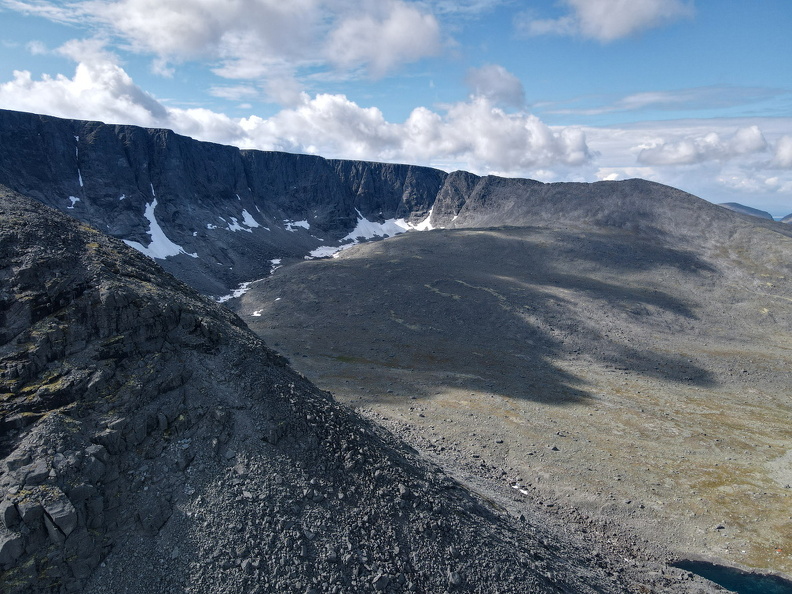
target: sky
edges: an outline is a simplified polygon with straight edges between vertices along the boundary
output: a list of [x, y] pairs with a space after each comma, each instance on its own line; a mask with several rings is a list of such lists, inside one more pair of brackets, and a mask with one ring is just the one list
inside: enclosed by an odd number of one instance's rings
[[169, 128], [194, 138], [247, 148], [317, 154], [325, 157], [406, 163], [545, 181], [596, 181], [639, 177], [674, 186], [716, 203], [736, 202], [782, 216], [792, 213], [792, 3], [788, 0], [337, 0], [0, 0], [0, 108], [116, 123]]

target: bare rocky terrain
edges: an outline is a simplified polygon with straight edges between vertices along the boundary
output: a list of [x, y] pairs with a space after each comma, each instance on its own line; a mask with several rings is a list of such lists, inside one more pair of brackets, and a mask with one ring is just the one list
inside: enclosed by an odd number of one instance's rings
[[[552, 184], [417, 167], [238, 149], [194, 141], [168, 131], [62, 119], [0, 110], [0, 590], [4, 592], [151, 592], [712, 592], [718, 588], [669, 562], [701, 558], [749, 570], [792, 575], [792, 403], [792, 227], [719, 207], [673, 188], [642, 180]], [[353, 247], [330, 260], [303, 261], [349, 243], [356, 233], [392, 234], [394, 228], [440, 228]]]
[[295, 372], [224, 307], [186, 287], [141, 254], [71, 218], [3, 189], [0, 193], [0, 255], [2, 336], [0, 342], [0, 588], [4, 592], [468, 592], [711, 592], [717, 589], [686, 571], [671, 568], [615, 532], [609, 535], [525, 506], [521, 496], [506, 506], [486, 488], [478, 493], [447, 475], [387, 430], [355, 414]]
[[[643, 218], [626, 216], [619, 200], [575, 203], [574, 195], [562, 201], [526, 206], [530, 198], [492, 218], [519, 226], [445, 230], [411, 234], [351, 248], [335, 258], [286, 267], [252, 286], [235, 307], [243, 319], [315, 383], [363, 414], [388, 427], [461, 480], [519, 509], [543, 508], [564, 518], [579, 517], [679, 559], [700, 557], [740, 567], [792, 574], [792, 400], [792, 240], [787, 226], [737, 214], [682, 195], [683, 209], [657, 195]], [[486, 224], [486, 217], [463, 221], [464, 207], [456, 224]]]

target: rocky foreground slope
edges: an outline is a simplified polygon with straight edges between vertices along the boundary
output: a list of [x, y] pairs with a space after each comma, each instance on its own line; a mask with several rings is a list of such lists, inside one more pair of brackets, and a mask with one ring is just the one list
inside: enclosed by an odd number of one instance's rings
[[172, 278], [146, 257], [75, 220], [3, 189], [0, 193], [0, 317], [0, 588], [4, 592], [406, 592], [583, 592], [710, 591], [708, 586], [682, 572], [632, 559], [603, 542], [591, 547], [538, 521], [522, 522], [464, 489], [385, 432], [356, 416], [305, 380], [253, 335], [236, 316]]

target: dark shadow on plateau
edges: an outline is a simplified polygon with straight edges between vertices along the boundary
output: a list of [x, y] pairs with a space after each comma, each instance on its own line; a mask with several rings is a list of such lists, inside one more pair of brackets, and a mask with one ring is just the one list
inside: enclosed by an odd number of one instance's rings
[[[251, 308], [262, 309], [260, 318], [245, 318], [262, 336], [279, 335], [289, 342], [287, 356], [308, 356], [339, 367], [326, 374], [351, 383], [393, 383], [393, 398], [434, 395], [445, 387], [487, 391], [511, 397], [558, 405], [584, 402], [592, 398], [584, 381], [555, 364], [558, 359], [582, 358], [618, 372], [651, 377], [686, 385], [709, 386], [714, 382], [711, 373], [678, 355], [658, 352], [631, 335], [637, 328], [645, 335], [673, 332], [696, 323], [695, 305], [651, 278], [664, 270], [692, 284], [715, 271], [693, 253], [626, 234], [607, 232], [574, 233], [532, 228], [497, 228], [409, 234], [362, 247], [355, 257], [303, 263], [283, 271], [245, 296]], [[410, 394], [403, 393], [398, 384], [409, 385]], [[428, 381], [409, 382], [417, 375]]]

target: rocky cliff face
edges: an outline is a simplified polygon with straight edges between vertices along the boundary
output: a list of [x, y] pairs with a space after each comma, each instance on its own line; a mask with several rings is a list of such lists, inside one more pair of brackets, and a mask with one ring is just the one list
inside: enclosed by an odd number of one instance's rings
[[672, 581], [634, 562], [583, 548], [570, 538], [539, 523], [520, 523], [468, 492], [385, 433], [345, 409], [293, 371], [246, 328], [234, 314], [164, 273], [151, 259], [69, 217], [0, 188], [0, 318], [0, 589], [4, 592], [255, 592], [354, 592], [529, 591], [626, 592], [666, 584], [664, 591], [692, 591], [700, 582]]
[[72, 120], [0, 110], [0, 183], [79, 219], [113, 236], [132, 242], [160, 261], [165, 268], [206, 293], [221, 296], [240, 283], [268, 275], [271, 259], [302, 258], [312, 250], [347, 235], [361, 215], [373, 221], [399, 217], [413, 220], [427, 213], [446, 174], [432, 169], [402, 165], [329, 161], [320, 157], [260, 151], [242, 151], [237, 148], [196, 141], [168, 131]]
[[316, 156], [247, 150], [192, 140], [169, 131], [64, 119], [0, 110], [0, 184], [40, 201], [127, 242], [156, 259], [167, 270], [207, 295], [225, 296], [240, 284], [268, 276], [274, 260], [301, 260], [319, 247], [337, 246], [362, 218], [377, 223], [404, 218], [402, 225], [424, 223], [446, 228], [567, 223], [573, 225], [602, 226], [675, 237], [706, 232], [713, 220], [736, 220], [731, 213], [673, 188], [638, 179], [617, 182], [544, 184], [533, 180], [481, 177], [465, 172], [445, 173], [435, 169], [405, 165], [329, 160]]

